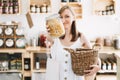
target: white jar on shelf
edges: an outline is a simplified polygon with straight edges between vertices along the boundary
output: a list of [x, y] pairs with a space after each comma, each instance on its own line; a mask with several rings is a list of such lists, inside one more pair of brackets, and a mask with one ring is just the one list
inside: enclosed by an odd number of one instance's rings
[[46, 13], [47, 11], [46, 4], [43, 4], [41, 7], [41, 13]]

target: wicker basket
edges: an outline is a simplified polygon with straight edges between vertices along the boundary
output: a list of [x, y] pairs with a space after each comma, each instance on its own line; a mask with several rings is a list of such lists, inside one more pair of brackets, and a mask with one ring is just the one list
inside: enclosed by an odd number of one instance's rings
[[85, 75], [84, 70], [89, 70], [90, 69], [90, 65], [97, 64], [98, 60], [98, 51], [97, 50], [89, 49], [84, 49], [78, 48], [75, 50], [66, 48], [64, 49], [71, 53], [72, 65], [73, 72], [77, 75], [84, 75], [84, 73]]

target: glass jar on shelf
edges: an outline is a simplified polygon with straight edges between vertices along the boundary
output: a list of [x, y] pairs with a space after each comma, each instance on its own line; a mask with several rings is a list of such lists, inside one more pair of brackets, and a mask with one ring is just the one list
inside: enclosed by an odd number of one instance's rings
[[5, 35], [8, 36], [13, 36], [14, 31], [12, 27], [7, 26], [5, 29]]
[[38, 4], [36, 7], [36, 13], [40, 13], [40, 6]]
[[7, 38], [5, 42], [6, 49], [7, 48], [13, 48], [15, 44], [14, 39], [15, 38]]
[[113, 36], [113, 47], [116, 49], [120, 49], [120, 35], [118, 34], [117, 34]]
[[25, 38], [17, 38], [16, 41], [16, 48], [25, 48], [26, 41]]
[[16, 36], [24, 36], [24, 28], [22, 27], [17, 27], [15, 30]]
[[47, 13], [51, 12], [51, 6], [49, 5], [46, 6], [47, 9]]
[[46, 9], [47, 5], [45, 4], [44, 3], [41, 7], [41, 13], [46, 13], [47, 11], [47, 7]]
[[36, 9], [35, 4], [31, 4], [33, 5], [30, 5], [30, 11], [31, 13], [35, 13], [36, 11]]

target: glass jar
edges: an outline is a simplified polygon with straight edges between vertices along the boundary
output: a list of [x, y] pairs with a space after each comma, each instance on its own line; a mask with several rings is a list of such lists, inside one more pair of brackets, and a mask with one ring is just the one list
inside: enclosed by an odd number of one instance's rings
[[25, 29], [21, 28], [18, 27], [15, 31], [17, 36], [23, 36], [24, 34], [24, 30]]
[[36, 57], [36, 61], [35, 59], [36, 63], [35, 61], [36, 67], [36, 69], [40, 69], [40, 64], [39, 57]]
[[9, 14], [13, 14], [13, 7], [11, 6], [9, 6], [9, 12], [8, 10]]
[[49, 32], [50, 36], [54, 38], [59, 37], [65, 34], [65, 32], [63, 24], [60, 18], [60, 15], [58, 14], [54, 14], [52, 15], [51, 15], [47, 17], [46, 18], [46, 23], [47, 27], [51, 30]]
[[36, 7], [36, 13], [40, 13], [40, 6], [38, 4]]
[[11, 27], [7, 27], [5, 30], [5, 34], [8, 35], [12, 35], [13, 33], [13, 29]]
[[113, 47], [116, 49], [120, 49], [120, 35], [115, 35], [113, 38]]
[[51, 12], [51, 8], [50, 5], [47, 5], [47, 13]]
[[104, 39], [104, 46], [106, 46], [111, 47], [112, 45], [112, 40], [110, 36], [106, 36]]
[[16, 41], [16, 47], [19, 48], [25, 48], [25, 43], [26, 43], [24, 38], [18, 38]]
[[35, 5], [31, 5], [30, 7], [30, 11], [33, 13], [37, 12], [36, 11], [36, 9]]
[[2, 6], [0, 6], [0, 14], [2, 14], [3, 13]]
[[14, 39], [8, 38], [10, 39], [7, 39], [5, 43], [7, 48], [8, 46], [9, 48], [14, 46]]
[[46, 13], [47, 11], [46, 4], [43, 4], [41, 7], [41, 11], [42, 13]]

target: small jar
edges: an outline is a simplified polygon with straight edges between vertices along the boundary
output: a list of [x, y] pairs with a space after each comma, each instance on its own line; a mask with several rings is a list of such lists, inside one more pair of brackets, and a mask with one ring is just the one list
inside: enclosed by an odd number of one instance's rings
[[40, 13], [40, 6], [38, 6], [40, 5], [36, 6], [36, 13]]
[[3, 13], [6, 14], [8, 13], [8, 6], [3, 6]]
[[0, 14], [2, 14], [3, 13], [2, 6], [0, 6]]
[[108, 36], [107, 35], [104, 39], [104, 46], [106, 46], [111, 47], [112, 45], [112, 41], [110, 37]]
[[30, 7], [30, 11], [33, 13], [37, 12], [36, 11], [36, 9], [35, 5], [31, 5]]
[[30, 70], [31, 68], [31, 67], [30, 64], [31, 66], [30, 62], [30, 58], [24, 58], [24, 70]]
[[36, 57], [36, 63], [35, 61], [36, 67], [36, 69], [40, 69], [40, 66], [39, 57]]
[[22, 28], [17, 28], [15, 31], [17, 36], [23, 36], [24, 34], [24, 29]]
[[120, 49], [120, 36], [119, 35], [115, 35], [113, 41], [113, 47], [116, 49]]
[[47, 4], [43, 4], [41, 7], [41, 11], [42, 13], [46, 13], [47, 12], [46, 5]]
[[5, 34], [10, 36], [11, 35], [13, 34], [13, 29], [11, 27], [7, 27], [5, 30]]
[[19, 13], [19, 6], [14, 6], [13, 12], [16, 14]]
[[47, 7], [47, 13], [51, 12], [51, 8], [48, 4]]
[[23, 38], [18, 38], [16, 41], [16, 47], [19, 48], [25, 48], [25, 39]]
[[9, 6], [9, 14], [13, 14], [13, 7], [11, 6]]
[[14, 39], [8, 38], [10, 39], [7, 39], [5, 43], [7, 48], [8, 46], [10, 48], [14, 46]]

